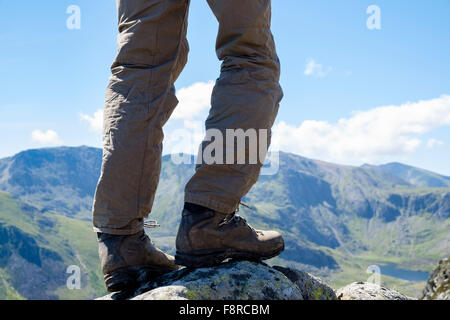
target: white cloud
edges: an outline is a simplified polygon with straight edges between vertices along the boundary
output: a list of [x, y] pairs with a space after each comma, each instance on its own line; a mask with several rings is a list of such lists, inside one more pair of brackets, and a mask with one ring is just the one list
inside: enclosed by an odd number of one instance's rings
[[314, 59], [308, 59], [305, 68], [304, 74], [307, 76], [312, 76], [317, 78], [321, 78], [325, 77], [332, 71], [332, 67], [325, 67], [321, 64], [317, 63]]
[[431, 149], [431, 148], [443, 146], [444, 144], [445, 143], [439, 140], [437, 140], [433, 138], [432, 138], [427, 141], [427, 147]]
[[96, 111], [93, 116], [85, 115], [87, 114], [82, 114], [80, 115], [81, 119], [88, 122], [90, 126], [93, 131], [101, 132], [103, 128], [103, 109], [100, 109]]
[[[408, 103], [398, 106], [389, 106], [379, 107], [366, 111], [355, 113], [352, 117], [340, 119], [337, 123], [330, 123], [326, 121], [307, 120], [302, 123], [297, 127], [290, 125], [283, 121], [274, 126], [274, 143], [282, 150], [328, 161], [358, 164], [365, 162], [380, 162], [390, 158], [413, 153], [422, 144], [421, 135], [441, 126], [450, 126], [450, 96], [444, 95], [439, 98], [415, 103]], [[430, 143], [436, 145], [436, 141]]]
[[[192, 120], [199, 117], [203, 111], [210, 108], [210, 104], [211, 96], [214, 85], [213, 81], [207, 82], [197, 82], [190, 86], [182, 88], [176, 92], [179, 103], [172, 115], [171, 119], [180, 119], [184, 120], [184, 124], [188, 129], [192, 124]], [[87, 114], [81, 114], [79, 118], [89, 123], [91, 129], [98, 132], [101, 132], [103, 127], [103, 109], [98, 109], [92, 116]]]
[[197, 154], [198, 148], [204, 136], [204, 120], [210, 107], [211, 96], [214, 85], [213, 81], [207, 82], [197, 82], [190, 86], [182, 88], [176, 92], [179, 103], [174, 111], [170, 120], [165, 128], [164, 154], [172, 154], [181, 152], [189, 154]]
[[58, 133], [53, 130], [42, 131], [40, 130], [34, 130], [31, 135], [33, 141], [39, 143], [43, 145], [55, 145], [62, 144], [62, 142], [59, 138]]
[[179, 103], [172, 115], [173, 119], [182, 119], [189, 120], [195, 118], [200, 113], [205, 110], [210, 108], [210, 104], [211, 96], [214, 85], [213, 80], [208, 82], [199, 82], [187, 87], [181, 89], [177, 91], [177, 96]]

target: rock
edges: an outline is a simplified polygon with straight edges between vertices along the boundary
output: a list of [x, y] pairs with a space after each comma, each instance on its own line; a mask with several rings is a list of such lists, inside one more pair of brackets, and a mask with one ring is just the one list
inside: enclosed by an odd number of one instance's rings
[[146, 300], [270, 300], [337, 299], [334, 291], [319, 279], [304, 272], [288, 268], [278, 267], [270, 267], [264, 264], [245, 261], [234, 261], [210, 268], [190, 269], [184, 268], [165, 275], [151, 282], [146, 283], [133, 293], [118, 293], [107, 296], [100, 299], [121, 299]]
[[210, 300], [303, 300], [301, 292], [297, 286], [281, 273], [267, 266], [251, 262], [244, 261], [238, 262], [227, 263], [220, 266], [211, 268], [189, 269], [183, 269], [163, 277], [156, 282], [149, 283], [140, 288], [135, 294], [137, 295], [134, 299], [140, 300], [165, 299]]
[[121, 299], [144, 300], [412, 300], [412, 299], [396, 291], [372, 283], [356, 282], [340, 289], [336, 292], [320, 279], [310, 274], [295, 269], [277, 266], [271, 267], [262, 263], [243, 261], [233, 261], [216, 267], [193, 269], [183, 268], [160, 277], [150, 282], [145, 282], [137, 291], [117, 293], [100, 298], [102, 300], [117, 300]]
[[283, 273], [287, 277], [294, 283], [295, 283], [302, 293], [304, 300], [337, 300], [336, 292], [331, 288], [327, 285], [319, 278], [305, 272], [289, 268], [274, 266], [274, 270], [275, 269]]
[[340, 289], [336, 292], [338, 300], [410, 300], [412, 299], [394, 290], [383, 287], [376, 284], [365, 282], [355, 282]]
[[157, 288], [135, 297], [131, 300], [186, 300], [189, 294], [189, 290], [185, 286], [179, 285], [171, 285]]
[[440, 261], [436, 269], [432, 272], [425, 288], [420, 299], [425, 300], [450, 300], [450, 278], [449, 280], [450, 272], [450, 258], [447, 258]]

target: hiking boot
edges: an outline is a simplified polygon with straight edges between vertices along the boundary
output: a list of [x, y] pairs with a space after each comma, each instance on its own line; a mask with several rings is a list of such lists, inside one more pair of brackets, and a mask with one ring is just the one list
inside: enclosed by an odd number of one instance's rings
[[173, 256], [168, 255], [163, 252], [152, 244], [149, 238], [144, 231], [131, 235], [115, 235], [102, 233], [98, 233], [99, 249], [99, 256], [106, 286], [109, 292], [126, 291], [137, 288], [141, 282], [148, 281], [161, 275], [178, 269], [178, 267], [174, 262]]
[[194, 204], [186, 203], [182, 215], [182, 219], [179, 228], [176, 240], [176, 250], [175, 263], [193, 268], [206, 267], [217, 265], [229, 259], [259, 261], [269, 259], [278, 255], [284, 250], [284, 242], [282, 237], [277, 231], [266, 231], [256, 230], [249, 225], [245, 219], [235, 214], [225, 214], [203, 207]]

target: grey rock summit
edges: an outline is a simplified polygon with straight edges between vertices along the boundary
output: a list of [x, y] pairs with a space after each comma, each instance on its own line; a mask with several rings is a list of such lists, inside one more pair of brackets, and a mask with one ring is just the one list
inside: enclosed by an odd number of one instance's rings
[[[143, 281], [141, 287], [131, 292], [123, 292], [111, 294], [98, 299], [103, 300], [119, 300], [123, 299], [142, 300], [416, 300], [397, 291], [370, 282], [355, 282], [335, 291], [320, 279], [306, 272], [287, 267], [275, 266], [271, 267], [263, 263], [244, 261], [233, 261], [213, 267], [194, 269], [185, 268], [169, 273], [149, 282]], [[434, 299], [449, 300], [449, 259], [440, 260], [439, 265], [433, 273], [421, 299], [436, 300]]]
[[344, 287], [336, 291], [336, 293], [339, 300], [414, 300], [400, 293], [395, 290], [386, 288], [382, 286], [373, 283], [365, 282], [355, 282]]
[[278, 267], [270, 267], [264, 264], [245, 261], [235, 261], [210, 268], [190, 269], [184, 268], [161, 277], [151, 282], [146, 283], [134, 292], [112, 294], [100, 299], [165, 300], [303, 300], [307, 299], [322, 300], [336, 300], [336, 296], [333, 290], [319, 279], [304, 272], [288, 268]]

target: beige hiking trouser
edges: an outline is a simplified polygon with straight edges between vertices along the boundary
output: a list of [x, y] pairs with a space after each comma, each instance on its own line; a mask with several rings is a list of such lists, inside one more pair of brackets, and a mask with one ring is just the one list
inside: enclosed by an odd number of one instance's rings
[[[174, 84], [187, 61], [188, 47], [186, 37], [189, 0], [117, 0], [119, 25], [118, 54], [111, 68], [112, 74], [107, 89], [104, 112], [103, 163], [93, 205], [94, 231], [120, 235], [132, 234], [142, 230], [144, 218], [148, 216], [151, 210], [160, 175], [163, 134], [162, 128], [178, 103], [175, 93]], [[270, 28], [271, 0], [207, 0], [219, 23], [219, 29], [216, 46], [217, 56], [222, 62], [221, 73], [213, 91], [210, 113], [206, 122], [206, 129], [216, 129], [223, 132], [227, 129], [266, 129], [270, 140], [270, 129], [274, 122], [282, 95], [279, 83], [280, 66]], [[185, 201], [208, 207], [219, 212], [231, 213], [236, 210], [241, 199], [257, 181], [263, 160], [255, 164], [198, 164], [194, 175], [186, 185]]]

